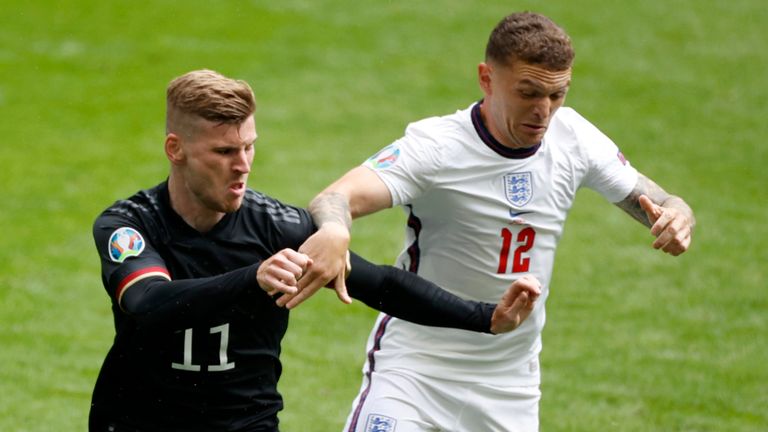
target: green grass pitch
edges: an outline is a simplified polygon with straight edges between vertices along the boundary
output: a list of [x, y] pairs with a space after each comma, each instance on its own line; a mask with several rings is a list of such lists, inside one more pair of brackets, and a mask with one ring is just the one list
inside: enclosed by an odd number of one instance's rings
[[[302, 206], [325, 185], [397, 137], [409, 121], [461, 109], [481, 96], [475, 76], [489, 31], [502, 16], [515, 10], [535, 10], [551, 16], [571, 33], [577, 53], [572, 89], [566, 101], [612, 137], [637, 168], [692, 204], [699, 222], [691, 252], [675, 259], [652, 250], [648, 232], [592, 192], [581, 192], [567, 225], [556, 264], [544, 338], [541, 420], [543, 431], [768, 431], [768, 370], [767, 219], [768, 53], [768, 10], [762, 0], [650, 0], [641, 2], [456, 0], [364, 2], [332, 0], [138, 2], [77, 0], [13, 2], [0, 7], [0, 325], [0, 431], [85, 431], [92, 387], [113, 335], [112, 320], [90, 234], [92, 219], [111, 202], [163, 180], [168, 168], [162, 150], [165, 87], [170, 79], [191, 69], [208, 68], [251, 82], [257, 95], [259, 142], [249, 186]], [[365, 340], [376, 313], [358, 304], [344, 306], [326, 291], [295, 311], [283, 349], [284, 375], [279, 385], [287, 405], [281, 416], [283, 431], [339, 431], [358, 388]], [[393, 210], [357, 222], [353, 248], [377, 262], [392, 263], [402, 240], [402, 212]]]

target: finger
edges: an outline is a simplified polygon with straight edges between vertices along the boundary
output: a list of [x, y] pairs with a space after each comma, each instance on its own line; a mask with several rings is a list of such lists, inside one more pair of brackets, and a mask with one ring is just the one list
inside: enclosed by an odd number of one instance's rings
[[521, 291], [513, 304], [513, 311], [516, 312], [522, 309], [529, 307], [529, 297], [527, 291]]
[[662, 212], [661, 207], [655, 204], [650, 198], [645, 195], [640, 195], [638, 201], [641, 207], [645, 212], [651, 224], [654, 224], [660, 216]]
[[539, 295], [541, 292], [541, 285], [539, 281], [534, 276], [526, 275], [515, 281], [515, 284], [519, 286], [522, 290], [526, 290], [533, 294]]
[[670, 254], [674, 256], [678, 256], [687, 250], [690, 244], [691, 240], [690, 232], [689, 232], [682, 236], [678, 235], [671, 241], [667, 244], [663, 245], [661, 249], [665, 252]]
[[537, 301], [541, 294], [541, 290], [539, 289], [535, 289], [537, 290], [529, 290], [527, 293], [531, 304], [535, 303]]
[[334, 288], [340, 301], [346, 304], [352, 304], [352, 299], [348, 294], [347, 289], [345, 283], [345, 273], [340, 273], [336, 278], [334, 284]]
[[297, 282], [298, 280], [295, 272], [285, 269], [277, 267], [273, 267], [268, 270], [268, 275], [284, 284], [295, 287], [297, 286]]
[[279, 307], [283, 307], [293, 298], [301, 292], [298, 289], [294, 292], [290, 293], [286, 293], [280, 297], [276, 300], [276, 305]]
[[302, 277], [300, 278], [298, 287], [301, 292], [307, 287], [311, 285], [313, 286], [319, 282], [324, 285], [322, 282], [323, 276], [321, 269], [316, 269], [309, 265]]
[[655, 249], [661, 249], [667, 252], [672, 248], [681, 246], [683, 242], [690, 234], [690, 229], [686, 223], [685, 219], [679, 215], [674, 216], [666, 213], [657, 222], [654, 226], [651, 232], [654, 233], [654, 229], [661, 227], [656, 240], [653, 245]]
[[267, 275], [265, 282], [268, 288], [264, 290], [268, 295], [273, 296], [279, 293], [287, 294], [291, 295], [297, 293], [297, 287], [286, 284], [283, 280], [278, 279], [271, 275]]
[[313, 283], [307, 286], [302, 289], [299, 286], [299, 292], [294, 296], [283, 301], [282, 302], [283, 298], [278, 299], [278, 306], [285, 306], [289, 309], [294, 308], [299, 305], [321, 288], [323, 285], [321, 280], [315, 280]]
[[669, 252], [674, 256], [677, 256], [688, 250], [690, 246], [691, 242], [691, 237], [690, 232], [681, 242], [678, 250], [673, 252]]
[[675, 216], [674, 212], [670, 211], [662, 211], [653, 224], [650, 231], [652, 235], [657, 237], [671, 226], [675, 220]]
[[499, 304], [502, 307], [506, 310], [512, 308], [518, 298], [520, 294], [525, 288], [519, 283], [513, 283], [504, 293]]
[[271, 259], [264, 262], [257, 271], [256, 279], [260, 287], [268, 294], [273, 295], [279, 292], [294, 292], [297, 290], [295, 286], [296, 282], [295, 275], [291, 272], [277, 265], [277, 260]]
[[524, 301], [520, 304], [522, 308], [529, 311], [532, 310], [538, 297], [537, 293], [530, 291], [523, 291], [519, 297]]
[[[295, 251], [291, 249], [284, 249], [281, 253], [287, 260], [286, 262], [291, 264], [292, 271], [299, 276], [304, 273], [306, 269], [310, 266], [312, 261], [310, 257], [305, 254]], [[298, 272], [295, 270], [298, 269]]]
[[510, 287], [502, 299], [499, 305], [507, 311], [507, 313], [514, 314], [523, 309], [530, 309], [535, 301], [539, 294], [538, 288], [534, 285], [529, 285], [526, 283], [519, 282]]
[[291, 273], [296, 280], [298, 280], [304, 272], [304, 270], [301, 265], [294, 262], [291, 258], [287, 256], [286, 252], [282, 251], [269, 258], [270, 259], [264, 263], [268, 265], [268, 271], [273, 272], [279, 269]]

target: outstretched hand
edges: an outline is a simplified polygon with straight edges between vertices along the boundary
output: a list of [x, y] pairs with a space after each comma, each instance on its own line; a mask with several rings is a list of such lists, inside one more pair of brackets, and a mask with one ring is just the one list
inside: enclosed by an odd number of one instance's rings
[[491, 333], [498, 334], [512, 331], [521, 325], [524, 320], [530, 315], [534, 308], [536, 301], [541, 293], [541, 284], [535, 276], [526, 275], [514, 281], [504, 294], [495, 309], [491, 321]]
[[693, 222], [685, 213], [674, 207], [663, 207], [654, 203], [646, 194], [639, 197], [639, 203], [641, 207], [645, 212], [652, 226], [650, 231], [656, 238], [653, 244], [654, 249], [660, 249], [674, 256], [680, 255], [690, 247]]

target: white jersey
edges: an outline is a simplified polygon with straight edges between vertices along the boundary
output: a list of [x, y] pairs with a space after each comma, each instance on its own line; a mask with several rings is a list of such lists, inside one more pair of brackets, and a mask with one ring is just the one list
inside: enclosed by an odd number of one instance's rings
[[532, 314], [518, 329], [503, 335], [489, 335], [460, 330], [421, 326], [381, 314], [370, 336], [367, 368], [379, 371], [394, 369], [457, 381], [480, 382], [514, 386], [539, 384], [538, 357], [545, 318], [544, 304], [548, 295], [556, 247], [577, 191], [582, 185], [595, 190], [612, 203], [625, 198], [635, 186], [638, 175], [611, 140], [571, 108], [560, 108], [554, 116], [541, 144], [533, 149], [514, 150], [503, 146], [494, 139], [480, 120], [479, 103], [452, 115], [430, 118], [410, 124], [404, 136], [369, 159], [365, 164], [376, 172], [390, 190], [394, 204], [403, 206], [408, 216], [405, 246], [397, 261], [399, 267], [410, 270], [463, 298], [495, 303], [514, 280], [526, 274], [535, 276], [542, 284], [542, 294]]

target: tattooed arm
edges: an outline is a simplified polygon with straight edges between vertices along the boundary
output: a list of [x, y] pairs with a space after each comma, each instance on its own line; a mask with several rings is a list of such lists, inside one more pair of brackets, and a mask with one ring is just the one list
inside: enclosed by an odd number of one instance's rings
[[388, 187], [371, 169], [361, 166], [351, 170], [319, 194], [309, 205], [309, 210], [318, 229], [298, 250], [309, 256], [312, 262], [297, 284], [298, 293], [291, 295], [284, 295], [278, 299], [278, 305], [286, 305], [290, 308], [295, 307], [324, 286], [332, 283], [340, 300], [346, 303], [351, 302], [346, 290], [345, 275], [348, 265], [348, 248], [350, 240], [350, 230], [353, 218], [363, 216], [392, 206], [392, 200]]
[[670, 194], [649, 178], [639, 173], [638, 181], [634, 188], [627, 197], [616, 205], [638, 221], [651, 229], [651, 234], [657, 237], [652, 246], [674, 256], [682, 254], [689, 248], [693, 229], [696, 223], [693, 211], [682, 198]]

